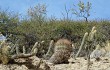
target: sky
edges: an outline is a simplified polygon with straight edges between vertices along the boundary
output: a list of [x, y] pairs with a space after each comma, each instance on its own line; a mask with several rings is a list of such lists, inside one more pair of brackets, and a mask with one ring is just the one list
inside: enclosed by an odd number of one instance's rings
[[[55, 16], [55, 17], [59, 19], [59, 18], [63, 18], [62, 12], [63, 13], [65, 13], [65, 9], [64, 8], [66, 4], [67, 9], [73, 8], [74, 7], [73, 4], [76, 5], [77, 5], [78, 1], [82, 1], [86, 2], [88, 1], [92, 3], [92, 7], [89, 19], [105, 19], [110, 20], [110, 0], [0, 0], [0, 8], [4, 10], [9, 9], [7, 10], [13, 11], [22, 15], [26, 15], [27, 14], [27, 10], [31, 7], [33, 7], [38, 4], [40, 3], [41, 4], [46, 4], [47, 8], [47, 17]], [[72, 16], [72, 19], [79, 19], [79, 17], [74, 16], [76, 15], [71, 14], [68, 16]]]

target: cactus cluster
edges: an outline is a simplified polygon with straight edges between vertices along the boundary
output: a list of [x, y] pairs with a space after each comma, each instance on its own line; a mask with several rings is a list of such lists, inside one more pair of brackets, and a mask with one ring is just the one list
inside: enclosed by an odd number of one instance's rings
[[[94, 37], [95, 37], [95, 33], [96, 33], [96, 27], [94, 26], [89, 34], [87, 31], [84, 35], [82, 40], [82, 42], [77, 54], [76, 55], [77, 58], [80, 53], [84, 45], [85, 46], [84, 48], [86, 49], [87, 53], [93, 50], [93, 48], [95, 45], [94, 45], [94, 40], [96, 39]], [[90, 52], [89, 55], [90, 55]], [[86, 46], [85, 45], [86, 45]]]
[[[38, 42], [36, 42], [31, 51], [31, 52], [26, 54], [25, 52], [25, 48], [23, 46], [23, 53], [19, 52], [19, 49], [17, 45], [11, 46], [13, 45], [9, 45], [11, 44], [5, 41], [3, 41], [0, 46], [0, 62], [2, 62], [4, 64], [10, 63], [8, 62], [14, 59], [21, 58], [29, 57], [35, 55], [36, 55], [37, 51], [37, 46]], [[16, 51], [16, 53], [14, 53], [12, 52]]]
[[84, 47], [86, 50], [86, 54], [88, 63], [87, 70], [89, 70], [90, 60], [90, 55], [92, 50], [93, 52], [94, 45], [95, 47], [94, 43], [96, 31], [96, 27], [94, 26], [89, 34], [87, 31], [85, 34], [84, 34], [82, 42], [77, 54], [76, 54], [75, 58], [78, 57], [78, 56], [80, 53], [84, 45], [86, 46]]

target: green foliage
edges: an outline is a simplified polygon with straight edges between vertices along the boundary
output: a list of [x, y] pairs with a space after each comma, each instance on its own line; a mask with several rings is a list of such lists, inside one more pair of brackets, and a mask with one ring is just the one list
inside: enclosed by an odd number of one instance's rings
[[0, 10], [0, 32], [2, 32], [5, 36], [8, 35], [8, 32], [15, 32], [16, 30], [17, 25], [18, 27], [19, 17], [18, 19], [18, 14], [14, 14], [14, 13], [2, 10]]
[[[107, 40], [110, 40], [110, 22], [108, 21], [93, 21], [86, 23], [88, 22], [80, 21], [74, 21], [67, 19], [69, 20], [58, 20], [54, 19], [46, 20], [46, 6], [44, 5], [37, 5], [36, 7], [30, 8], [28, 12], [29, 18], [21, 20], [17, 17], [20, 15], [16, 14], [8, 13], [10, 12], [0, 10], [0, 32], [4, 34], [3, 35], [7, 36], [14, 45], [19, 38], [19, 42], [16, 43], [19, 44], [20, 47], [25, 46], [28, 48], [32, 46], [33, 46], [36, 41], [45, 41], [43, 50], [47, 51], [50, 40], [51, 39], [57, 39], [63, 37], [70, 38], [72, 41], [76, 39], [76, 37], [73, 36], [78, 36], [81, 38], [77, 38], [76, 42], [74, 43], [81, 43], [81, 41], [79, 39], [82, 39], [84, 33], [86, 32], [90, 32], [90, 29], [94, 26], [96, 26], [97, 30], [96, 39], [98, 43], [101, 43]], [[89, 15], [89, 12], [91, 5], [88, 1], [87, 5], [86, 5], [82, 2], [80, 2], [78, 6], [80, 7], [80, 12], [85, 13], [87, 14], [83, 16], [86, 16], [87, 18], [91, 15]], [[12, 34], [11, 36], [10, 38], [10, 34]], [[36, 15], [33, 15], [34, 14]]]

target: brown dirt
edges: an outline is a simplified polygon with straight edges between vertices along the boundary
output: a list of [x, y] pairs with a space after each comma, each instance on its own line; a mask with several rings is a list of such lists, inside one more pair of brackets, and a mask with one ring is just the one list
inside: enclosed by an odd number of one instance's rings
[[[39, 70], [36, 68], [39, 61], [39, 58], [35, 57], [31, 57], [28, 59], [19, 59], [15, 60], [15, 62], [10, 63], [6, 65], [0, 64], [0, 70]], [[44, 60], [49, 66], [50, 66], [51, 70], [86, 70], [87, 68], [87, 60], [86, 60], [82, 57], [78, 58], [76, 60], [72, 59], [70, 59], [68, 60], [72, 63], [66, 64], [60, 64], [54, 65]], [[97, 60], [95, 59], [91, 59], [91, 61], [90, 70], [110, 70], [110, 58], [106, 57], [101, 57], [101, 58]], [[42, 65], [39, 67], [44, 67]], [[43, 69], [41, 70], [45, 70], [47, 69]]]

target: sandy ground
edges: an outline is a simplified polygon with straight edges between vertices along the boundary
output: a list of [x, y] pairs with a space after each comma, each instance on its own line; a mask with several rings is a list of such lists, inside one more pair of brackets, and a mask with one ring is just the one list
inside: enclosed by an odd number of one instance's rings
[[[20, 59], [14, 60], [17, 62], [7, 64], [7, 65], [0, 64], [0, 70], [39, 70], [35, 68], [37, 67], [39, 60], [40, 59], [36, 57], [32, 57], [29, 59]], [[71, 63], [67, 64], [58, 64], [54, 65], [50, 63], [46, 62], [49, 66], [51, 70], [86, 70], [87, 68], [87, 60], [86, 60], [82, 57], [78, 58], [76, 60], [72, 59], [70, 59]], [[91, 59], [91, 61], [90, 70], [110, 70], [110, 58], [106, 57], [101, 57], [99, 61], [98, 61], [95, 59]], [[45, 69], [38, 69], [41, 70], [47, 70]], [[42, 65], [39, 67], [44, 67]]]
[[[87, 60], [86, 60], [83, 58], [77, 58], [77, 59], [72, 62], [74, 63], [64, 64], [55, 65], [53, 69], [51, 70], [87, 70]], [[110, 58], [104, 58], [106, 57], [102, 58], [98, 61], [94, 60], [96, 59], [91, 59], [91, 61], [90, 70], [110, 70]]]

